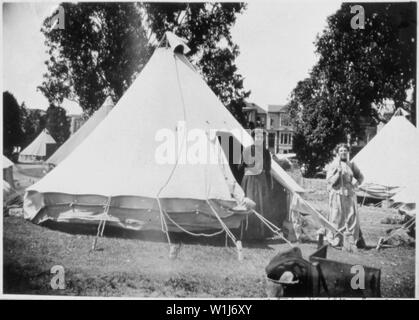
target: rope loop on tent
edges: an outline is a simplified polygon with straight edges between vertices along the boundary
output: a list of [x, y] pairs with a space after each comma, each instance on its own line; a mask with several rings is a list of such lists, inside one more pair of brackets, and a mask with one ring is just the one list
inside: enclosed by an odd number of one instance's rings
[[219, 216], [218, 214], [208, 199], [206, 201], [211, 209], [213, 213], [220, 223], [222, 227], [225, 231], [227, 235], [231, 238], [234, 244], [236, 244], [237, 240], [233, 233], [231, 232]]
[[173, 224], [179, 229], [184, 232], [192, 236], [197, 236], [210, 237], [218, 235], [224, 232], [224, 229], [221, 229], [221, 230], [211, 234], [199, 233], [194, 233], [190, 231], [187, 230], [181, 226], [172, 219], [167, 212], [163, 211], [168, 220]]

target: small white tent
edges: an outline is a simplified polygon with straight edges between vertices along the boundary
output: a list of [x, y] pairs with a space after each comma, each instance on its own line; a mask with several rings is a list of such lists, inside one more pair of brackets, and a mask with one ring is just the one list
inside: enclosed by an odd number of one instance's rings
[[[364, 182], [360, 189], [377, 197], [388, 198], [395, 196], [400, 192], [404, 193], [404, 201], [416, 201], [416, 199], [407, 200], [406, 195], [412, 197], [415, 192], [411, 189], [418, 185], [419, 175], [419, 132], [402, 114], [393, 116], [390, 120], [377, 134], [353, 159], [353, 160], [360, 169], [364, 177]], [[406, 192], [407, 188], [409, 188], [410, 192]], [[417, 189], [418, 194], [419, 196], [419, 189]]]
[[[160, 229], [174, 231], [201, 232], [205, 230], [224, 228], [238, 228], [248, 212], [239, 212], [234, 210], [238, 202], [234, 195], [243, 191], [233, 177], [219, 142], [210, 132], [229, 133], [245, 147], [253, 143], [250, 136], [220, 102], [182, 52], [187, 53], [188, 47], [170, 32], [162, 47], [158, 47], [138, 77], [109, 114], [84, 141], [53, 170], [38, 182], [27, 189], [24, 202], [25, 217], [37, 223], [50, 219], [57, 221], [99, 222], [104, 221], [110, 224], [139, 230]], [[292, 195], [305, 191], [274, 162], [272, 162], [273, 177]], [[198, 159], [189, 148], [219, 156], [215, 162]], [[175, 146], [173, 153], [170, 146]]]
[[109, 95], [102, 105], [87, 121], [83, 126], [79, 129], [63, 144], [57, 149], [54, 153], [46, 162], [52, 164], [56, 166], [72, 152], [77, 148], [77, 146], [83, 142], [98, 125], [108, 114], [112, 109], [114, 105], [112, 99]]
[[49, 133], [47, 129], [44, 129], [31, 144], [28, 145], [19, 155], [19, 162], [26, 163], [36, 162], [45, 160], [48, 155], [49, 149], [55, 146], [56, 142], [52, 136]]

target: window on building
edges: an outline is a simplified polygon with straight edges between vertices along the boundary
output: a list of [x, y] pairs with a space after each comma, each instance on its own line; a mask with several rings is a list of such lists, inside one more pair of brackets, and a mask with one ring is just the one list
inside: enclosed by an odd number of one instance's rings
[[280, 116], [280, 126], [290, 126], [291, 124], [289, 115], [285, 113], [281, 113]]
[[268, 136], [268, 148], [274, 148], [275, 146], [275, 133], [269, 133]]
[[292, 145], [292, 142], [293, 138], [291, 133], [281, 133], [280, 138], [280, 144], [285, 145]]

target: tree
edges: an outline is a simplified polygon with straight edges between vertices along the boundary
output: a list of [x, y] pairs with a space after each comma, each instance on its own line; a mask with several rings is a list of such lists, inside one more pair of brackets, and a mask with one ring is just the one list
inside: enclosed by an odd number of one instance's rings
[[65, 15], [65, 25], [63, 30], [58, 29], [50, 30], [49, 18], [46, 19], [41, 30], [45, 36], [50, 58], [46, 63], [48, 71], [44, 76], [44, 81], [39, 88], [53, 106], [60, 106], [64, 98], [77, 101], [82, 108], [90, 114], [101, 106], [107, 95], [111, 95], [114, 101], [118, 101], [150, 56], [150, 50], [142, 23], [142, 16], [137, 3], [62, 3]]
[[24, 115], [23, 126], [24, 136], [25, 136], [23, 144], [23, 148], [30, 144], [41, 132], [45, 127], [46, 119], [45, 115], [45, 111], [37, 109], [30, 109], [25, 107], [27, 106], [23, 105], [21, 107], [22, 112]]
[[21, 146], [24, 138], [24, 134], [22, 128], [22, 113], [19, 105], [15, 97], [10, 92], [6, 91], [3, 94], [3, 154], [7, 156], [7, 157], [11, 157], [13, 152], [14, 147]]
[[[316, 46], [319, 57], [318, 68], [324, 72], [327, 76], [326, 86], [340, 92], [342, 101], [353, 99], [357, 104], [361, 115], [370, 116], [375, 116], [371, 109], [371, 103], [379, 103], [388, 98], [393, 99], [397, 107], [405, 105], [406, 99], [406, 90], [412, 87], [416, 88], [416, 3], [411, 2], [402, 4], [367, 3], [362, 5], [365, 11], [365, 28], [353, 30], [351, 26], [351, 21], [354, 15], [350, 12], [353, 4], [347, 3], [342, 5], [341, 9], [328, 19], [328, 27], [317, 41]], [[410, 110], [416, 112], [415, 102]]]
[[20, 107], [22, 118], [22, 128], [24, 135], [22, 142], [22, 149], [26, 148], [41, 132], [45, 127], [45, 120], [46, 120], [45, 116], [46, 112], [42, 110], [38, 109], [34, 109], [28, 108], [24, 101]]
[[[290, 107], [296, 130], [294, 141], [294, 148], [298, 158], [308, 166], [308, 175], [311, 175], [331, 159], [331, 152], [336, 143], [345, 142], [348, 136], [354, 139], [362, 134], [360, 119], [365, 118], [373, 121], [379, 118], [376, 111], [372, 106], [373, 103], [378, 104], [385, 99], [394, 99], [396, 106], [406, 105], [406, 90], [413, 87], [416, 93], [416, 3], [397, 4], [385, 3], [372, 3], [362, 4], [365, 11], [365, 29], [353, 29], [350, 24], [354, 14], [350, 12], [353, 4], [345, 3], [336, 13], [328, 18], [328, 26], [318, 38], [315, 44], [319, 60], [312, 70], [308, 78], [298, 83], [291, 96]], [[415, 118], [416, 106], [414, 102], [410, 105], [413, 118]]]
[[118, 101], [150, 57], [153, 47], [148, 43], [153, 33], [159, 41], [167, 30], [174, 30], [177, 35], [186, 38], [191, 49], [189, 56], [201, 70], [213, 90], [240, 120], [244, 120], [241, 110], [244, 100], [250, 93], [243, 90], [243, 79], [238, 73], [234, 61], [239, 53], [238, 47], [232, 43], [230, 29], [236, 20], [236, 15], [244, 10], [244, 5], [239, 3], [206, 4], [202, 3], [76, 3], [62, 3], [65, 14], [65, 30], [50, 30], [48, 17], [45, 22], [42, 31], [45, 35], [50, 57], [46, 63], [48, 71], [44, 76], [44, 82], [39, 88], [53, 105], [60, 106], [64, 97], [77, 101], [86, 112], [91, 113], [101, 105], [107, 95], [111, 94], [114, 101]]
[[298, 160], [305, 165], [307, 170], [306, 175], [312, 176], [326, 163], [330, 160], [331, 156], [330, 152], [338, 142], [342, 142], [346, 140], [345, 129], [345, 124], [339, 111], [340, 109], [337, 99], [333, 99], [330, 93], [322, 90], [321, 81], [317, 81], [319, 77], [313, 76], [299, 82], [293, 93], [292, 100], [290, 104], [290, 113], [294, 123], [295, 131], [293, 139], [293, 148], [296, 152]]
[[66, 115], [66, 110], [60, 107], [51, 106], [47, 109], [46, 118], [46, 127], [51, 135], [55, 139], [58, 144], [62, 144], [66, 141], [70, 134], [70, 122]]

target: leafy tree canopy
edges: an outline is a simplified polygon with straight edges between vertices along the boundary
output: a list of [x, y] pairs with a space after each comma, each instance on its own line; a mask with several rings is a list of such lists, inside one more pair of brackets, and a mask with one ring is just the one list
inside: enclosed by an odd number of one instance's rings
[[56, 140], [57, 144], [62, 144], [66, 141], [70, 134], [70, 122], [66, 115], [66, 110], [60, 107], [50, 106], [47, 110], [45, 118], [45, 126], [48, 130], [52, 137]]
[[246, 8], [242, 3], [109, 3], [63, 3], [65, 18], [65, 30], [49, 28], [49, 19], [46, 19], [42, 31], [45, 35], [50, 57], [46, 63], [48, 71], [45, 75], [43, 84], [39, 88], [54, 106], [60, 105], [64, 97], [77, 101], [86, 112], [90, 113], [99, 108], [108, 94], [112, 95], [114, 101], [118, 101], [148, 60], [158, 40], [151, 44], [153, 34], [157, 40], [161, 39], [165, 31], [173, 31], [178, 35], [186, 39], [191, 50], [189, 56], [201, 70], [212, 89], [239, 119], [244, 120], [241, 110], [244, 99], [250, 94], [243, 87], [243, 78], [238, 74], [234, 61], [239, 53], [238, 47], [231, 40], [230, 29], [238, 15]]
[[13, 151], [14, 147], [19, 146], [22, 144], [24, 137], [24, 133], [22, 127], [22, 112], [20, 107], [14, 95], [7, 91], [3, 92], [3, 154], [10, 158], [11, 158]]
[[39, 88], [48, 99], [53, 106], [59, 106], [65, 97], [76, 102], [87, 112], [91, 113], [100, 107], [107, 95], [111, 95], [115, 101], [119, 99], [131, 83], [136, 72], [140, 71], [150, 55], [148, 43], [145, 31], [142, 27], [142, 21], [140, 9], [136, 3], [62, 3], [65, 17], [64, 29], [50, 29], [50, 18], [46, 19], [41, 30], [45, 36], [50, 58], [46, 63], [48, 71], [44, 76], [44, 81]]
[[372, 104], [379, 104], [385, 99], [394, 99], [396, 107], [403, 106], [411, 111], [412, 119], [416, 118], [415, 98], [412, 102], [406, 102], [406, 90], [413, 88], [416, 95], [416, 2], [398, 4], [392, 3], [369, 3], [361, 4], [365, 11], [365, 29], [352, 29], [351, 22], [356, 14], [351, 12], [352, 3], [344, 3], [336, 13], [328, 18], [328, 25], [315, 42], [316, 50], [319, 57], [318, 62], [313, 68], [308, 78], [298, 83], [292, 94], [290, 105], [296, 129], [294, 148], [299, 159], [308, 166], [308, 174], [311, 175], [328, 161], [332, 155], [331, 151], [338, 142], [345, 142], [348, 136], [353, 139], [362, 135], [362, 128], [360, 124], [364, 119], [371, 121], [379, 118]]

